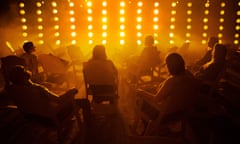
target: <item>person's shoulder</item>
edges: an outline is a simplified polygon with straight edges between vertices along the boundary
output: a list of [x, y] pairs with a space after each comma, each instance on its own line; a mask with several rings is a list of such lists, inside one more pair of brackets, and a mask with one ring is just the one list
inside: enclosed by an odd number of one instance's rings
[[22, 58], [27, 56], [28, 54], [27, 53], [23, 53], [20, 55], [18, 56]]

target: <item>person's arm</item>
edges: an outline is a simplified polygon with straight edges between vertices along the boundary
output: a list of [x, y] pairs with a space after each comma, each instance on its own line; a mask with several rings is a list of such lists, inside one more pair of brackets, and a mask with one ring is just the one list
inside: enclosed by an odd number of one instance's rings
[[78, 93], [78, 90], [75, 88], [71, 88], [73, 89], [70, 89], [63, 94], [59, 96], [61, 97], [59, 98], [64, 97], [69, 97], [73, 96]]
[[57, 102], [58, 100], [59, 102], [59, 96], [53, 92], [49, 90], [49, 89], [44, 86], [40, 85], [38, 85], [40, 89], [41, 95], [46, 97], [48, 100]]
[[37, 56], [36, 55], [32, 55], [32, 61], [31, 59], [32, 63], [33, 68], [32, 66], [33, 71], [33, 75], [35, 75], [39, 73], [38, 68], [38, 63]]
[[64, 103], [69, 103], [69, 102], [74, 100], [75, 93], [76, 95], [78, 92], [79, 91], [75, 88], [71, 89], [67, 91], [63, 94], [62, 95], [58, 95], [53, 92], [49, 90], [45, 87], [44, 86], [40, 86], [42, 95], [47, 97], [48, 100], [54, 103], [59, 103], [57, 104]]
[[195, 63], [197, 64], [195, 65], [200, 65], [200, 66], [205, 64], [211, 60], [211, 53], [213, 53], [209, 50], [210, 51], [207, 51], [203, 57]]
[[169, 96], [170, 91], [174, 90], [172, 86], [171, 88], [171, 79], [172, 78], [168, 79], [165, 81], [163, 83], [159, 89], [155, 98], [156, 101], [159, 102], [165, 99]]

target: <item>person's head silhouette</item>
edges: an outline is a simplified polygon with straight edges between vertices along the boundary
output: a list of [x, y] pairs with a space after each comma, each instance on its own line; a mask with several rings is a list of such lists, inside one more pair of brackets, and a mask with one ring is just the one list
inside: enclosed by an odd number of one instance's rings
[[107, 58], [105, 49], [104, 45], [96, 45], [93, 50], [92, 57], [92, 59], [98, 59], [105, 60]]
[[185, 69], [185, 63], [182, 57], [182, 56], [177, 53], [171, 53], [165, 58], [167, 59], [165, 59], [168, 70], [171, 75], [178, 75], [184, 73]]

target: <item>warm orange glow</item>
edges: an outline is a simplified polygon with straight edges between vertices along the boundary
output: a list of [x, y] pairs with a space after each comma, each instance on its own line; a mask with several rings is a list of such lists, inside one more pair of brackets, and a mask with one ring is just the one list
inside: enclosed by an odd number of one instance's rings
[[92, 16], [88, 16], [88, 21], [92, 21], [93, 20]]
[[125, 43], [125, 41], [124, 40], [120, 40], [120, 45], [124, 45]]
[[72, 2], [70, 2], [69, 5], [69, 7], [74, 7], [74, 3]]
[[143, 2], [140, 1], [140, 3], [139, 1], [137, 5], [140, 7], [144, 6], [143, 5]]
[[223, 2], [221, 2], [221, 7], [225, 7], [227, 5]]
[[176, 13], [176, 10], [172, 10], [171, 13], [173, 15], [177, 14]]
[[88, 42], [89, 44], [93, 44], [93, 40], [89, 40]]
[[124, 30], [125, 29], [125, 25], [121, 24], [120, 27], [121, 30]]
[[239, 40], [234, 40], [234, 44], [237, 44], [235, 45], [239, 44]]
[[159, 12], [159, 10], [155, 9], [154, 12], [154, 14], [158, 14]]
[[92, 6], [92, 2], [90, 1], [88, 1], [87, 4], [88, 7], [91, 7]]
[[142, 17], [138, 16], [140, 17], [137, 17], [137, 22], [142, 22]]
[[207, 33], [205, 32], [201, 34], [203, 35], [202, 36], [206, 38], [207, 37]]
[[188, 15], [191, 15], [192, 13], [191, 9], [190, 11], [189, 9], [187, 12]]
[[186, 37], [188, 38], [192, 36], [191, 35], [190, 33], [186, 33]]
[[106, 10], [102, 10], [102, 14], [105, 15], [107, 14], [107, 11]]
[[137, 24], [136, 28], [139, 30], [142, 29], [142, 25], [141, 24]]
[[221, 31], [225, 28], [221, 25], [219, 27], [220, 32]]
[[21, 18], [21, 22], [24, 23], [27, 21], [26, 18]]
[[190, 2], [188, 2], [187, 5], [188, 7], [192, 7], [192, 3]]
[[172, 40], [169, 41], [170, 44], [174, 44], [175, 42]]
[[57, 3], [54, 1], [50, 4], [52, 4], [52, 7], [57, 7]]
[[171, 5], [172, 7], [176, 7], [177, 5], [176, 1], [175, 3], [174, 1]]
[[107, 30], [107, 25], [105, 23], [103, 26], [102, 24], [102, 29], [105, 30]]
[[124, 37], [125, 35], [125, 33], [124, 32], [120, 32], [120, 37]]
[[225, 22], [224, 21], [224, 18], [220, 18], [219, 21], [221, 23]]
[[170, 29], [175, 29], [175, 25], [171, 24], [173, 25], [170, 25]]
[[222, 9], [220, 12], [220, 15], [224, 15], [225, 13], [224, 9], [223, 11]]
[[107, 41], [106, 40], [102, 40], [102, 44], [107, 44]]
[[39, 33], [38, 36], [40, 38], [41, 38], [45, 35], [43, 33]]
[[208, 21], [208, 18], [204, 18], [203, 21], [205, 23], [209, 22]]
[[235, 38], [239, 38], [239, 34], [237, 32], [234, 36]]
[[142, 43], [142, 41], [141, 40], [137, 40], [137, 45], [141, 45]]
[[107, 37], [107, 32], [103, 32], [102, 35], [102, 37], [105, 37], [103, 38]]
[[206, 44], [208, 42], [206, 40], [202, 40], [202, 44]]
[[125, 14], [125, 10], [124, 9], [120, 9], [120, 14], [123, 15]]
[[22, 15], [26, 14], [25, 13], [25, 10], [22, 9], [18, 12]]
[[169, 37], [173, 38], [174, 37], [174, 33], [170, 32], [172, 33], [169, 33]]
[[45, 43], [44, 42], [43, 40], [39, 40], [38, 43], [39, 44], [41, 45]]
[[92, 14], [92, 9], [88, 8], [90, 9], [87, 10], [88, 14]]
[[204, 13], [206, 15], [210, 14], [209, 13], [209, 10], [205, 10]]
[[43, 18], [40, 17], [38, 18], [37, 19], [38, 22], [43, 22]]
[[205, 30], [209, 29], [208, 28], [208, 25], [204, 25], [203, 28]]
[[39, 25], [38, 28], [38, 30], [43, 30], [43, 25]]
[[93, 26], [92, 25], [88, 25], [88, 30], [92, 30], [93, 28]]
[[137, 14], [141, 14], [142, 13], [142, 9], [138, 9], [137, 12]]
[[42, 5], [41, 2], [36, 2], [36, 6], [39, 7], [43, 6]]
[[57, 14], [58, 12], [58, 10], [57, 9], [53, 9], [52, 13], [53, 11], [53, 14]]
[[125, 2], [123, 1], [121, 1], [120, 4], [121, 7], [125, 7]]
[[55, 25], [54, 28], [56, 30], [60, 29], [59, 28], [59, 25]]
[[176, 20], [173, 16], [170, 20], [171, 22], [175, 22]]
[[223, 36], [223, 34], [222, 33], [218, 33], [218, 38], [222, 38]]
[[78, 42], [76, 40], [72, 40], [71, 44], [72, 43], [74, 45]]
[[[51, 43], [55, 44], [54, 48], [63, 47], [70, 44], [75, 38], [77, 44], [84, 48], [89, 48], [104, 41], [109, 44], [107, 46], [112, 47], [121, 45], [120, 48], [128, 47], [128, 44], [132, 44], [138, 47], [143, 44], [144, 36], [148, 34], [154, 35], [156, 45], [159, 40], [159, 46], [169, 48], [169, 44], [173, 44], [179, 46], [186, 40], [191, 40], [192, 47], [200, 46], [202, 40], [207, 40], [210, 35], [215, 35], [222, 39], [223, 42], [233, 43], [235, 39], [239, 40], [240, 20], [239, 2], [235, 2], [235, 4], [229, 4], [228, 1], [212, 1], [208, 0], [202, 1], [180, 1], [176, 0], [172, 1], [160, 1], [156, 0], [152, 1], [130, 1], [126, 1], [122, 0], [118, 1], [103, 0], [99, 1], [87, 0], [80, 1], [74, 0], [59, 1], [53, 0], [49, 2], [38, 0], [37, 2], [27, 3], [19, 2], [17, 11], [20, 30], [20, 34], [27, 33], [23, 39], [31, 39], [37, 42], [40, 38], [44, 40], [46, 44]], [[234, 7], [231, 12], [234, 11], [231, 17], [228, 17], [230, 6]], [[56, 39], [62, 40], [57, 44]], [[48, 35], [51, 42], [48, 42]], [[230, 26], [233, 30], [228, 30]], [[234, 17], [234, 20], [230, 19]]]
[[158, 22], [158, 17], [154, 17], [153, 20], [154, 22]]
[[70, 20], [70, 22], [75, 22], [75, 18], [73, 17], [71, 17]]
[[141, 32], [137, 32], [137, 37], [141, 37], [142, 35], [142, 33]]
[[120, 17], [120, 22], [125, 22], [125, 18], [124, 17]]
[[27, 30], [28, 29], [27, 25], [22, 25], [22, 30]]
[[93, 33], [91, 32], [89, 32], [88, 35], [88, 37], [93, 37]]
[[154, 7], [159, 7], [159, 2], [155, 2], [154, 5]]
[[25, 4], [22, 2], [20, 2], [19, 5], [20, 8], [24, 8]]
[[153, 27], [154, 31], [155, 30], [159, 29], [159, 26], [155, 24]]
[[55, 32], [54, 36], [55, 34], [55, 37], [59, 37], [60, 35], [60, 33], [59, 32]]
[[209, 1], [205, 3], [205, 7], [208, 8], [210, 5]]
[[103, 1], [102, 4], [103, 7], [106, 7], [107, 6], [107, 2], [105, 1]]
[[191, 25], [187, 25], [186, 29], [187, 28], [189, 30], [193, 27]]
[[59, 21], [59, 17], [55, 16], [54, 19], [54, 21]]
[[187, 18], [187, 22], [189, 23], [193, 21], [192, 20], [191, 18]]
[[71, 35], [72, 37], [76, 37], [77, 33], [76, 35], [76, 32], [72, 32]]
[[240, 25], [238, 25], [234, 28], [238, 31], [240, 30]]
[[236, 18], [236, 23], [238, 23], [239, 25], [240, 21], [240, 18], [238, 18], [237, 20]]
[[70, 26], [71, 30], [75, 30], [76, 29], [76, 25], [72, 25]]
[[107, 21], [107, 17], [103, 17], [102, 20], [103, 23], [106, 23]]
[[56, 42], [56, 45], [60, 45], [61, 43], [61, 41], [60, 40], [56, 40], [55, 44]]
[[29, 35], [25, 32], [23, 32], [22, 35], [23, 37], [27, 37]]
[[41, 16], [42, 12], [41, 10], [37, 10], [36, 12], [39, 16], [40, 14]]

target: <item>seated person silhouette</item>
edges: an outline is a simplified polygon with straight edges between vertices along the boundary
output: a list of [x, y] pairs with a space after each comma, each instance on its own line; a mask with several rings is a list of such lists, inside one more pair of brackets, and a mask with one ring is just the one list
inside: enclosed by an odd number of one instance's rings
[[213, 82], [217, 81], [220, 73], [224, 71], [226, 64], [226, 60], [227, 50], [225, 46], [226, 45], [220, 44], [216, 44], [213, 49], [212, 53], [212, 57], [210, 61], [202, 66], [199, 72], [197, 74], [196, 72], [196, 77], [203, 80]]
[[185, 69], [185, 63], [183, 58], [179, 54], [175, 53], [170, 53], [166, 58], [166, 63], [168, 71], [170, 75], [163, 83], [159, 90], [158, 90], [157, 94], [155, 98], [157, 102], [163, 102], [164, 107], [163, 108], [164, 114], [171, 113], [178, 111], [183, 111], [187, 112], [192, 110], [192, 106], [194, 98], [195, 94], [196, 96], [196, 91], [198, 91], [198, 82], [194, 77], [189, 71]]
[[4, 87], [8, 87], [10, 84], [11, 83], [9, 79], [9, 73], [12, 67], [17, 66], [15, 65], [20, 65], [24, 66], [26, 65], [25, 60], [17, 56], [13, 55], [8, 55], [10, 56], [3, 57], [0, 59], [1, 61], [1, 68], [0, 68], [4, 81]]
[[23, 46], [24, 53], [21, 55], [19, 56], [24, 59], [26, 64], [25, 67], [28, 70], [32, 73], [31, 79], [36, 82], [40, 82], [40, 76], [38, 68], [38, 60], [36, 54], [34, 54], [36, 50], [36, 46], [34, 46], [33, 42], [29, 41], [28, 41], [24, 43]]
[[154, 40], [153, 36], [150, 35], [145, 37], [145, 46], [139, 58], [139, 72], [140, 77], [145, 75], [154, 76], [154, 73], [153, 73], [156, 68], [160, 66], [160, 53], [157, 48], [158, 47], [154, 46]]
[[207, 51], [201, 59], [196, 62], [196, 65], [202, 66], [203, 65], [210, 61], [212, 56], [212, 51], [216, 43], [217, 44], [219, 40], [217, 37], [213, 37], [213, 36], [209, 38], [208, 42], [208, 46]]
[[18, 66], [13, 67], [10, 72], [10, 81], [13, 83], [7, 88], [7, 92], [8, 96], [12, 98], [14, 102], [21, 111], [28, 116], [38, 117], [52, 124], [56, 125], [60, 122], [62, 121], [72, 113], [74, 113], [74, 96], [78, 91], [78, 90], [74, 88], [69, 90], [62, 95], [57, 95], [50, 91], [46, 88], [43, 86], [38, 84], [31, 81], [30, 76], [31, 78], [30, 72], [29, 72], [22, 66], [16, 65]]
[[[145, 96], [151, 101], [154, 103], [158, 103], [161, 110], [160, 114], [161, 116], [160, 120], [154, 123], [153, 124], [152, 129], [153, 127], [152, 132], [150, 130], [150, 133], [155, 133], [155, 134], [160, 132], [159, 130], [161, 126], [163, 123], [169, 121], [163, 119], [168, 118], [171, 116], [172, 118], [176, 117], [177, 119], [179, 113], [183, 114], [184, 115], [192, 115], [194, 106], [196, 102], [198, 90], [198, 83], [196, 79], [194, 77], [189, 71], [185, 69], [185, 63], [183, 58], [177, 53], [170, 53], [166, 58], [165, 60], [168, 71], [170, 75], [161, 85], [156, 94], [151, 94], [149, 93]], [[145, 91], [140, 91], [141, 93]]]
[[[92, 58], [83, 64], [83, 71], [85, 84], [87, 92], [87, 96], [88, 95], [88, 91], [89, 89], [92, 93], [93, 97], [93, 102], [100, 103], [104, 98], [108, 99], [107, 96], [109, 94], [111, 95], [110, 102], [111, 103], [117, 98], [118, 80], [118, 72], [114, 64], [111, 60], [107, 59], [105, 48], [103, 45], [96, 45], [93, 50], [92, 54]], [[101, 96], [96, 96], [98, 95], [103, 95]]]

